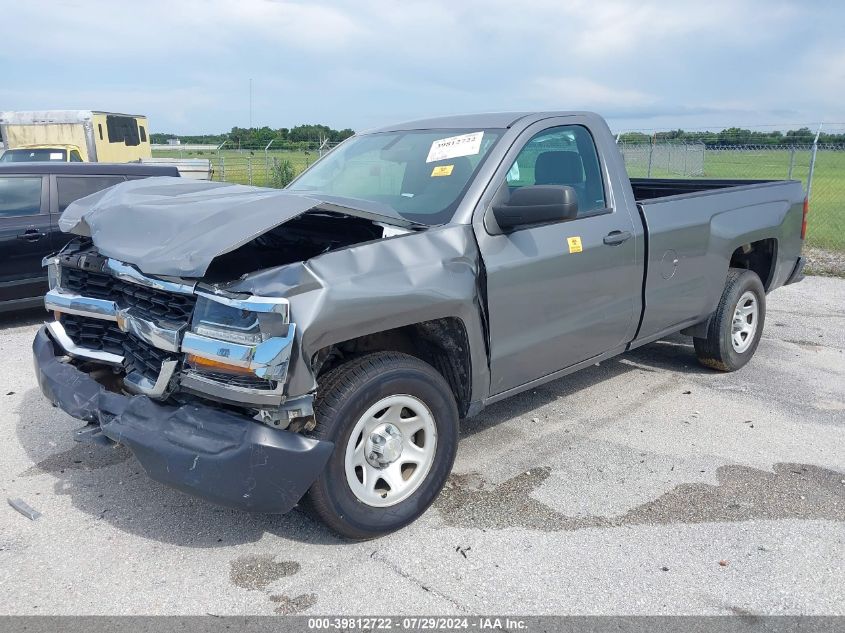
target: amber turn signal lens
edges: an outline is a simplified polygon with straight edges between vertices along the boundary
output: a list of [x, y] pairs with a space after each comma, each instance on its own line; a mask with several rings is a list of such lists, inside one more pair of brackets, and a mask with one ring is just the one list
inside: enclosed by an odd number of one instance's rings
[[217, 371], [233, 374], [248, 375], [252, 373], [250, 369], [233, 365], [202, 357], [192, 354], [188, 354], [186, 360], [191, 366], [202, 369]]

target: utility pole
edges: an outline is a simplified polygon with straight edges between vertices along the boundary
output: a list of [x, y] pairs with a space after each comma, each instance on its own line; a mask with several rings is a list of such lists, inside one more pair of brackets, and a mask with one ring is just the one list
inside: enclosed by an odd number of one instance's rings
[[253, 125], [253, 91], [252, 89], [253, 85], [253, 81], [251, 77], [249, 80], [249, 128], [252, 129]]

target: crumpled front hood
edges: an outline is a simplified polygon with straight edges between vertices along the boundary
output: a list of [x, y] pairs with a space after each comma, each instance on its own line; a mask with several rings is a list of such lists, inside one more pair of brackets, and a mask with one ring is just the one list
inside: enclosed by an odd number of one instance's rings
[[[145, 274], [167, 276], [202, 277], [215, 257], [233, 250], [277, 226], [317, 206], [327, 206], [326, 200], [279, 190], [224, 183], [190, 180], [172, 177], [159, 177], [126, 182], [73, 202], [60, 217], [59, 226], [62, 231], [90, 237], [101, 254], [135, 265]], [[351, 214], [374, 218], [373, 214], [343, 207]], [[396, 223], [397, 219], [378, 217], [382, 221]], [[336, 208], [338, 203], [327, 203]]]

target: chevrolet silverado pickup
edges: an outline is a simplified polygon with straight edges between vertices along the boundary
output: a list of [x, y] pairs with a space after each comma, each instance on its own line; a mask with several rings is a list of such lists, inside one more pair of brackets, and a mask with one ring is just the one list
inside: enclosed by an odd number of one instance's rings
[[257, 512], [282, 513], [301, 502], [341, 535], [362, 540], [399, 529], [421, 515], [435, 499], [449, 475], [457, 449], [459, 420], [478, 414], [484, 406], [676, 332], [691, 336], [700, 362], [715, 370], [734, 371], [749, 361], [761, 340], [768, 292], [801, 279], [807, 207], [798, 181], [752, 181], [629, 179], [610, 130], [599, 116], [581, 111], [464, 115], [394, 125], [351, 137], [282, 190], [162, 178], [125, 183], [74, 202], [62, 215], [59, 226], [77, 237], [45, 262], [51, 285], [44, 302], [55, 318], [39, 330], [34, 342], [36, 373], [45, 397], [88, 425], [77, 432], [79, 441], [125, 444], [152, 478], [215, 503]]

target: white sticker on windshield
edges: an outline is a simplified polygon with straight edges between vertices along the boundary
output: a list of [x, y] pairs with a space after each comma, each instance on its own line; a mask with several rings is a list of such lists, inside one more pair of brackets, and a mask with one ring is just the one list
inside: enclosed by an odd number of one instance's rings
[[483, 136], [482, 131], [436, 140], [432, 144], [426, 160], [427, 163], [448, 159], [465, 156], [475, 155], [479, 153]]
[[48, 159], [53, 160], [63, 160], [63, 153], [61, 152], [51, 152], [49, 156], [50, 158]]

